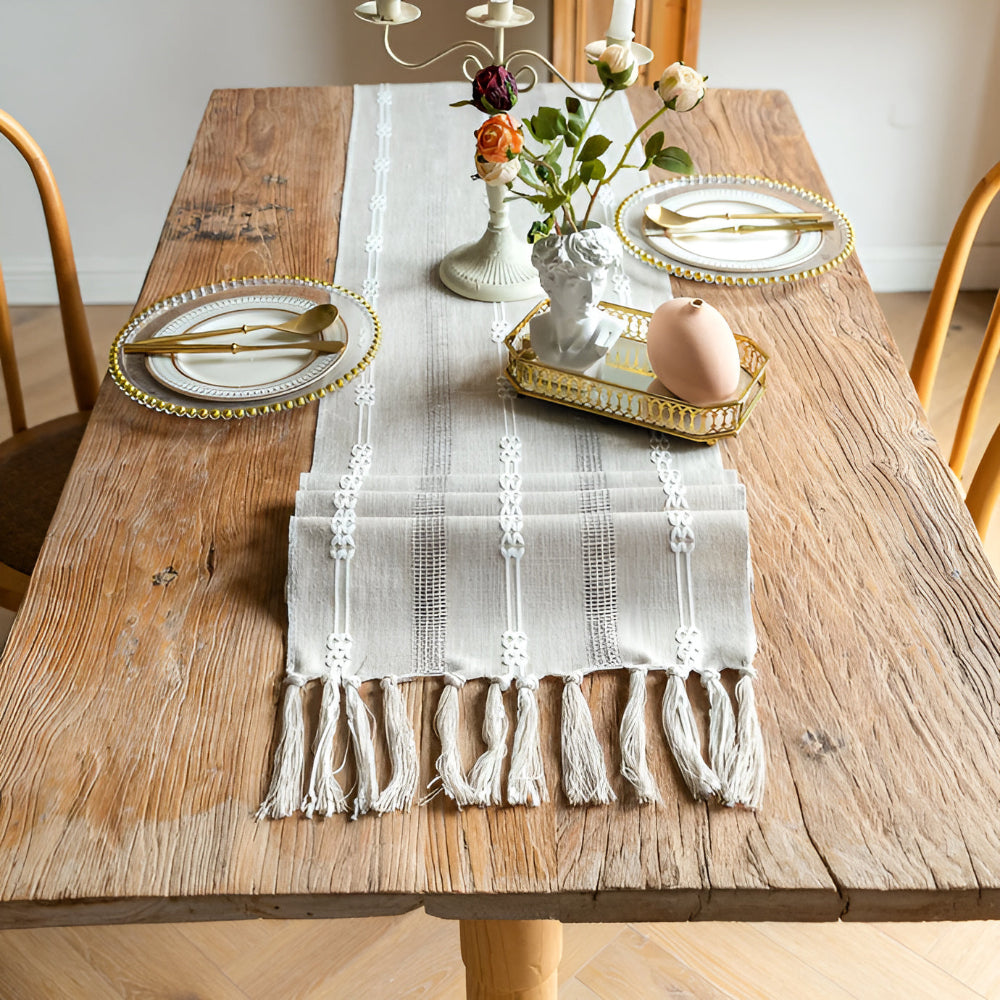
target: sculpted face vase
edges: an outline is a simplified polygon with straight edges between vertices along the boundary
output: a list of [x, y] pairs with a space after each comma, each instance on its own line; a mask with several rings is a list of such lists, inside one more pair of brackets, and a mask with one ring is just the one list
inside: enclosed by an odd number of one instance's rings
[[541, 361], [561, 368], [582, 372], [602, 359], [622, 331], [624, 323], [598, 310], [611, 266], [621, 264], [622, 246], [615, 233], [605, 226], [595, 226], [576, 232], [545, 237], [532, 245], [532, 261], [539, 274], [541, 284], [550, 301], [550, 311], [532, 320], [530, 328], [531, 347]]

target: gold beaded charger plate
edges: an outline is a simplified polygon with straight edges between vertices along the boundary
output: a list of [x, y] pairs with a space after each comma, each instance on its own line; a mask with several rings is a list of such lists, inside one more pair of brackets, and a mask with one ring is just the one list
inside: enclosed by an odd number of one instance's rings
[[[232, 279], [196, 288], [165, 298], [129, 321], [116, 337], [110, 352], [110, 371], [117, 384], [134, 400], [150, 408], [181, 416], [210, 419], [232, 419], [286, 410], [311, 403], [351, 381], [369, 364], [380, 343], [380, 327], [375, 313], [361, 295], [327, 282], [299, 277], [257, 276]], [[188, 334], [204, 335], [211, 330], [287, 322], [314, 306], [331, 302], [339, 312], [334, 324], [311, 339], [346, 342], [345, 350], [333, 355], [302, 349], [303, 338], [266, 328], [254, 332], [203, 337], [198, 344], [269, 346], [268, 350], [239, 353], [182, 353], [154, 355], [124, 352], [124, 345], [133, 341]]]
[[[844, 213], [829, 200], [813, 192], [766, 178], [731, 175], [701, 175], [671, 178], [640, 188], [623, 201], [616, 212], [616, 230], [629, 252], [646, 263], [684, 278], [728, 285], [751, 285], [794, 280], [818, 274], [840, 264], [854, 249], [854, 230]], [[822, 231], [797, 231], [776, 227], [778, 222], [749, 222], [762, 228], [744, 232], [667, 233], [648, 219], [644, 211], [654, 204], [694, 218], [727, 214], [817, 212], [833, 227]]]

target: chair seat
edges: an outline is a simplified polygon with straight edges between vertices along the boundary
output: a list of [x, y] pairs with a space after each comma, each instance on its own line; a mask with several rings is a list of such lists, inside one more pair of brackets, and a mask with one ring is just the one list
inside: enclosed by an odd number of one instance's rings
[[77, 412], [36, 426], [20, 433], [0, 444], [0, 511], [0, 561], [21, 573], [31, 574], [84, 433], [89, 414]]

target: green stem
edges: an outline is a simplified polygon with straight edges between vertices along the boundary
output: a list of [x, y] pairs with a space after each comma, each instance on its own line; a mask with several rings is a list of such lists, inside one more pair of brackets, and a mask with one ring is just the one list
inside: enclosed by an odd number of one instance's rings
[[572, 169], [576, 161], [577, 152], [582, 148], [599, 107], [611, 92], [609, 87], [605, 85], [601, 95], [595, 103], [590, 114], [587, 119], [576, 146], [572, 150], [571, 156], [567, 170], [567, 176], [572, 175]]
[[663, 104], [660, 109], [650, 116], [644, 123], [640, 125], [627, 144], [617, 165], [611, 173], [599, 181], [597, 186], [594, 190], [586, 211], [583, 221], [584, 226], [588, 222], [599, 192], [602, 186], [612, 181], [617, 174], [626, 164], [626, 160], [632, 147], [645, 130], [649, 128], [655, 120], [667, 110], [667, 105]]

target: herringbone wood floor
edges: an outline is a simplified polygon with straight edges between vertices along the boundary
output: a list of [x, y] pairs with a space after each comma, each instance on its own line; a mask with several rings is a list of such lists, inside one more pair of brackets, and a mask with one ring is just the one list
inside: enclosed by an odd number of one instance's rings
[[[0, 932], [0, 1000], [324, 1000], [342, 998], [459, 1000], [465, 992], [456, 925], [417, 912], [398, 917], [343, 921], [285, 921], [29, 929]], [[562, 1000], [672, 997], [699, 1000], [947, 1000], [1000, 999], [1000, 922], [862, 925], [840, 924], [659, 924], [567, 925], [560, 975]], [[59, 349], [58, 314], [52, 307], [15, 309], [28, 397], [34, 402], [28, 420], [39, 420], [69, 409]], [[944, 443], [952, 432], [963, 388], [993, 296], [978, 293], [963, 295], [930, 416]], [[919, 294], [884, 295], [881, 300], [904, 358], [910, 357], [927, 296]], [[100, 357], [128, 313], [127, 307], [92, 307], [91, 324]], [[1000, 393], [994, 379], [985, 422], [991, 430], [1000, 419]], [[1000, 523], [996, 524], [986, 545], [995, 566], [1000, 568]], [[988, 437], [985, 427], [973, 449], [975, 459]], [[0, 417], [0, 439], [9, 433], [6, 411]]]

